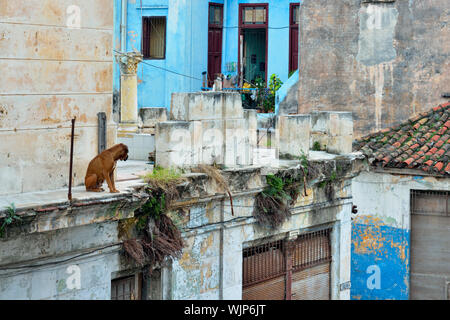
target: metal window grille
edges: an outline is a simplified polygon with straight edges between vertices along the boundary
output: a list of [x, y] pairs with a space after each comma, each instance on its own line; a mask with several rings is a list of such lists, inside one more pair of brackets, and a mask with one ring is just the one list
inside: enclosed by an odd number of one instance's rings
[[243, 285], [248, 286], [277, 277], [284, 274], [286, 270], [284, 254], [284, 244], [282, 240], [271, 242], [265, 244], [249, 248], [243, 250]]
[[418, 215], [449, 216], [449, 211], [450, 199], [449, 197], [450, 191], [433, 191], [415, 190], [411, 190], [410, 196], [410, 200], [411, 214]]
[[293, 269], [296, 271], [308, 268], [327, 262], [331, 262], [331, 256], [330, 233], [331, 229], [327, 229], [301, 235], [300, 235], [295, 242], [292, 258]]

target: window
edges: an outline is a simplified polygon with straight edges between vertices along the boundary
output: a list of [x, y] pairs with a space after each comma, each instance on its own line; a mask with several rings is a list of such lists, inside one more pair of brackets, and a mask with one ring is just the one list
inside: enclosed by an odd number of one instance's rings
[[255, 7], [247, 6], [243, 8], [242, 16], [243, 24], [266, 24], [266, 20], [267, 16], [266, 11], [266, 7], [261, 6]]
[[136, 275], [115, 279], [111, 281], [111, 300], [141, 300], [141, 290], [142, 274], [136, 274]]
[[300, 6], [298, 5], [293, 5], [292, 8], [292, 19], [291, 24], [294, 25], [298, 25], [299, 17], [299, 10]]
[[143, 31], [142, 48], [142, 52], [144, 59], [165, 59], [166, 35], [166, 17], [143, 17]]
[[222, 11], [222, 6], [218, 5], [214, 5], [210, 4], [209, 11], [209, 24], [212, 25], [216, 25], [221, 26], [222, 24], [222, 16], [223, 18]]

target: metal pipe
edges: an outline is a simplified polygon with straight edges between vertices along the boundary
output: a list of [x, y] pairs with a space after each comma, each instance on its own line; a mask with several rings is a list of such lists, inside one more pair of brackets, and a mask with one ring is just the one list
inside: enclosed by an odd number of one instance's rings
[[127, 0], [122, 0], [121, 5], [121, 23], [120, 27], [121, 39], [121, 52], [126, 52], [127, 46], [126, 47], [126, 42], [127, 36], [126, 38], [127, 26]]
[[74, 133], [76, 117], [75, 118], [70, 121], [72, 121], [71, 138], [71, 142], [70, 159], [69, 178], [69, 183], [68, 200], [71, 201], [72, 201], [72, 179], [73, 163], [73, 159], [74, 139]]

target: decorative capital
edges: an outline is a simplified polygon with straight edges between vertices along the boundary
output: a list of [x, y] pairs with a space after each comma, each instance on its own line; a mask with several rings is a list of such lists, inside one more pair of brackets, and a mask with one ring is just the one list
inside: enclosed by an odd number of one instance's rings
[[120, 67], [121, 73], [124, 74], [132, 75], [136, 75], [137, 71], [138, 64], [143, 61], [143, 56], [141, 53], [137, 52], [127, 52], [129, 53], [117, 54], [115, 56], [116, 60]]

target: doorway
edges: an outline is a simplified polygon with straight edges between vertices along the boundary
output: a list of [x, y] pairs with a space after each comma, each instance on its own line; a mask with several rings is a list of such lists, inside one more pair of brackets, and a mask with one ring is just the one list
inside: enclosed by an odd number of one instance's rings
[[244, 50], [243, 63], [244, 61], [243, 71], [244, 81], [255, 83], [259, 77], [264, 82], [266, 78], [266, 29], [243, 29], [242, 33], [243, 35], [243, 42]]
[[268, 8], [267, 4], [240, 4], [239, 7], [239, 49], [239, 71], [241, 82], [249, 82], [255, 84], [258, 78], [267, 84], [267, 65], [268, 31]]

